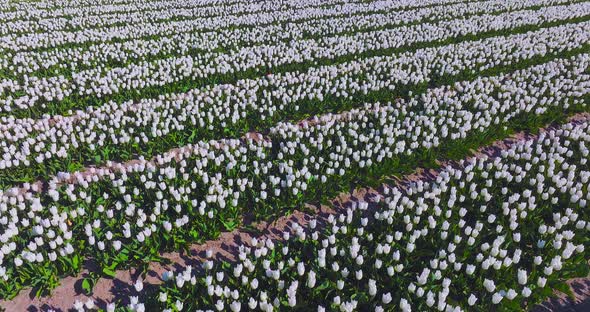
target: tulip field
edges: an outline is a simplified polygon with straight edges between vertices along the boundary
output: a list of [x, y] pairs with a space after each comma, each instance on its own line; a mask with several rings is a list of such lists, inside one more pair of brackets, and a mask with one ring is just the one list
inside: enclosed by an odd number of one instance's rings
[[[568, 282], [575, 278], [590, 278], [590, 27], [590, 0], [11, 0], [0, 0], [0, 310], [16, 311], [530, 311], [557, 294], [581, 303]], [[243, 237], [230, 248], [222, 238], [229, 234]], [[119, 285], [106, 292], [104, 285]]]

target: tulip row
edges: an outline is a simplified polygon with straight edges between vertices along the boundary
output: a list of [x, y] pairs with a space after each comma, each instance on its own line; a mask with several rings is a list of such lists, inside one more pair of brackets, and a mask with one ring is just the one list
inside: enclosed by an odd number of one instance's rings
[[[98, 15], [91, 14], [92, 8], [84, 7], [76, 7], [58, 11], [52, 10], [36, 11], [35, 18], [27, 18], [7, 20], [0, 26], [0, 35], [6, 35], [10, 34], [17, 35], [35, 33], [59, 31], [75, 31], [84, 29], [140, 23], [144, 24], [183, 19], [189, 17], [208, 17], [221, 15], [223, 11], [229, 14], [235, 14], [256, 13], [262, 11], [273, 11], [287, 8], [277, 2], [245, 3], [236, 3], [224, 6], [211, 6], [210, 4], [203, 6], [193, 3], [171, 6], [172, 2], [167, 2], [155, 9], [141, 8], [137, 4], [118, 6], [116, 11], [103, 12]], [[77, 12], [84, 12], [89, 15], [72, 15]], [[100, 5], [97, 7], [104, 10], [106, 6]], [[156, 2], [147, 2], [151, 5]]]
[[320, 38], [325, 36], [418, 23], [422, 21], [430, 21], [462, 17], [475, 14], [496, 13], [569, 3], [565, 0], [551, 0], [507, 1], [490, 0], [473, 3], [459, 3], [442, 6], [426, 7], [401, 11], [396, 11], [363, 15], [337, 16], [321, 19], [315, 19], [285, 24], [281, 23], [251, 28], [219, 29], [209, 32], [187, 32], [151, 39], [139, 39], [120, 42], [104, 43], [79, 47], [59, 48], [41, 51], [29, 51], [13, 53], [8, 52], [1, 56], [0, 69], [4, 70], [5, 78], [15, 79], [26, 74], [33, 74], [33, 76], [62, 75], [71, 79], [72, 72], [104, 66], [117, 67], [140, 61], [151, 61], [171, 55], [179, 56], [193, 54], [199, 51], [233, 49], [246, 46], [306, 38]]
[[4, 230], [0, 235], [0, 295], [4, 298], [14, 295], [22, 286], [35, 285], [42, 291], [55, 286], [58, 275], [76, 273], [83, 258], [90, 257], [98, 262], [106, 276], [118, 267], [155, 260], [161, 250], [182, 248], [185, 243], [215, 237], [221, 231], [236, 228], [245, 212], [260, 218], [301, 207], [308, 200], [325, 198], [362, 177], [368, 181], [408, 166], [433, 163], [437, 155], [468, 152], [470, 144], [480, 144], [487, 139], [503, 135], [510, 129], [524, 126], [522, 120], [537, 121], [529, 126], [533, 129], [547, 120], [564, 117], [566, 113], [586, 110], [587, 94], [590, 89], [590, 76], [585, 74], [590, 64], [590, 55], [584, 54], [568, 59], [560, 59], [502, 76], [485, 78], [430, 90], [409, 100], [383, 105], [375, 104], [340, 115], [330, 115], [300, 126], [280, 124], [271, 129], [269, 137], [252, 136], [244, 140], [225, 140], [202, 142], [158, 156], [154, 161], [141, 160], [80, 173], [61, 175], [47, 182], [44, 188], [13, 189], [0, 195], [0, 221]]
[[[536, 10], [515, 11], [498, 15], [484, 15], [448, 21], [443, 21], [433, 24], [428, 23], [383, 30], [356, 33], [352, 35], [340, 35], [318, 39], [293, 40], [288, 43], [271, 44], [246, 47], [227, 53], [206, 53], [193, 56], [172, 57], [151, 62], [142, 62], [119, 68], [97, 68], [74, 73], [70, 79], [63, 76], [25, 79], [22, 83], [12, 80], [5, 80], [0, 84], [4, 90], [0, 100], [3, 109], [7, 114], [30, 116], [29, 108], [46, 107], [52, 112], [64, 102], [88, 105], [89, 102], [103, 103], [103, 99], [116, 98], [126, 99], [137, 97], [138, 91], [153, 88], [161, 95], [162, 87], [170, 89], [169, 85], [176, 85], [182, 88], [219, 80], [223, 77], [247, 76], [256, 77], [264, 73], [289, 65], [293, 68], [300, 68], [305, 64], [312, 64], [335, 61], [365, 55], [374, 55], [376, 50], [383, 54], [424, 43], [446, 44], [450, 41], [466, 36], [480, 37], [482, 33], [490, 32], [496, 35], [505, 31], [525, 27], [538, 27], [581, 18], [585, 20], [590, 18], [590, 2], [569, 5], [549, 7]], [[130, 92], [136, 96], [127, 96]]]
[[4, 119], [2, 130], [2, 159], [0, 163], [0, 174], [3, 186], [13, 185], [19, 181], [32, 182], [39, 176], [47, 178], [61, 171], [73, 171], [88, 163], [100, 164], [110, 159], [127, 160], [135, 158], [137, 154], [148, 158], [173, 148], [201, 140], [240, 136], [250, 129], [262, 131], [286, 118], [296, 120], [329, 111], [341, 111], [357, 106], [364, 101], [387, 101], [397, 96], [407, 96], [409, 90], [420, 91], [430, 84], [447, 84], [451, 81], [475, 77], [485, 73], [506, 71], [531, 61], [542, 62], [561, 54], [572, 53], [587, 46], [590, 30], [590, 21], [578, 24], [560, 26], [523, 34], [472, 41], [403, 53], [391, 56], [366, 58], [335, 65], [314, 67], [305, 72], [295, 72], [239, 81], [235, 84], [216, 85], [158, 99], [143, 100], [138, 103], [126, 102], [120, 105], [111, 103], [95, 109], [91, 108], [69, 117], [53, 116], [37, 120], [25, 119]]
[[436, 3], [441, 4], [458, 2], [458, 0], [426, 0], [417, 2], [405, 0], [390, 0], [392, 1], [364, 2], [352, 2], [325, 8], [319, 7], [312, 7], [294, 8], [280, 11], [264, 12], [249, 14], [239, 14], [224, 16], [217, 16], [158, 23], [151, 25], [150, 23], [108, 27], [96, 30], [92, 29], [85, 29], [78, 31], [58, 31], [39, 33], [33, 33], [21, 35], [11, 34], [0, 37], [0, 49], [12, 51], [25, 51], [33, 49], [43, 49], [68, 45], [76, 45], [99, 42], [135, 39], [144, 37], [170, 35], [183, 31], [189, 31], [193, 32], [233, 27], [256, 27], [279, 22], [284, 23], [335, 16], [341, 16], [351, 14], [360, 14], [397, 9], [401, 5], [413, 3], [410, 8]]
[[[590, 216], [587, 209], [590, 194], [587, 187], [590, 176], [589, 163], [590, 123], [586, 122], [569, 124], [541, 134], [535, 139], [520, 141], [496, 157], [482, 157], [461, 162], [459, 167], [446, 167], [431, 181], [420, 180], [401, 187], [387, 187], [368, 202], [356, 201], [345, 210], [332, 215], [323, 223], [313, 219], [306, 225], [293, 224], [292, 231], [283, 233], [283, 240], [255, 239], [239, 247], [236, 263], [230, 264], [204, 260], [201, 268], [190, 267], [163, 275], [166, 284], [146, 303], [149, 307], [163, 311], [269, 311], [298, 309], [324, 311], [488, 311], [493, 310], [520, 311], [528, 309], [552, 294], [555, 288], [570, 293], [564, 279], [588, 275]], [[133, 311], [143, 311], [145, 305], [132, 296], [127, 307]], [[76, 310], [85, 311], [85, 303], [77, 303]], [[116, 305], [110, 304], [107, 309], [112, 312]]]
[[[174, 21], [191, 20], [198, 18], [209, 18], [219, 16], [254, 14], [267, 14], [290, 9], [313, 8], [324, 8], [337, 7], [357, 2], [359, 1], [339, 0], [322, 1], [312, 0], [285, 3], [274, 1], [247, 2], [243, 1], [221, 5], [215, 5], [183, 1], [179, 2], [166, 1], [161, 3], [157, 7], [145, 8], [137, 4], [121, 6], [117, 6], [115, 11], [112, 7], [108, 12], [91, 12], [96, 7], [70, 8], [63, 12], [53, 11], [37, 16], [35, 20], [29, 19], [18, 19], [5, 22], [0, 28], [0, 35], [6, 35], [10, 34], [19, 35], [34, 33], [40, 33], [60, 31], [78, 31], [86, 29], [99, 29], [109, 27], [136, 24], [144, 25]], [[104, 10], [106, 6], [100, 4], [97, 8]], [[157, 2], [145, 2], [153, 6]], [[426, 7], [432, 7], [427, 3], [425, 3]], [[80, 16], [76, 11], [84, 14]], [[56, 16], [54, 14], [64, 14], [68, 14]], [[419, 4], [415, 7], [423, 7]]]
[[[280, 8], [326, 7], [334, 5], [345, 5], [349, 3], [357, 3], [361, 1], [349, 0], [305, 0], [294, 2], [280, 3], [269, 1], [234, 0], [228, 1], [208, 1], [192, 0], [184, 1], [175, 0], [171, 1], [143, 1], [111, 3], [99, 3], [95, 2], [83, 4], [79, 2], [70, 4], [51, 2], [38, 2], [43, 8], [27, 6], [27, 3], [15, 3], [20, 7], [11, 9], [3, 8], [0, 16], [0, 20], [4, 22], [26, 20], [38, 20], [44, 23], [64, 19], [70, 20], [74, 25], [78, 25], [86, 18], [90, 18], [92, 24], [84, 24], [89, 27], [99, 27], [112, 24], [105, 20], [111, 18], [117, 19], [123, 15], [131, 16], [159, 12], [163, 15], [183, 9], [201, 9], [194, 14], [201, 17], [222, 15], [223, 10], [228, 13], [238, 14], [243, 13], [254, 13], [262, 11], [260, 6], [265, 4], [267, 8]], [[411, 1], [387, 0], [387, 2], [394, 2], [393, 9], [405, 9], [414, 7], [429, 6], [445, 3], [450, 3], [454, 1]]]
[[[253, 13], [261, 11], [260, 5], [264, 4], [267, 8], [319, 6], [323, 6], [350, 2], [345, 0], [328, 0], [324, 1], [308, 0], [291, 3], [289, 7], [268, 1], [181, 1], [143, 1], [110, 3], [100, 2], [85, 3], [77, 2], [69, 3], [49, 1], [29, 3], [13, 3], [18, 6], [11, 8], [5, 7], [1, 9], [0, 22], [16, 22], [17, 29], [21, 29], [33, 32], [40, 30], [53, 31], [67, 29], [58, 26], [68, 26], [76, 28], [77, 26], [94, 27], [106, 26], [122, 22], [120, 16], [128, 16], [132, 22], [134, 15], [145, 23], [151, 20], [142, 18], [143, 15], [148, 16], [152, 13], [158, 12], [165, 16], [171, 12], [179, 12], [179, 10], [189, 10], [200, 9], [194, 11], [196, 16], [210, 16], [221, 15], [222, 10], [231, 13]], [[23, 27], [18, 22], [37, 21], [42, 25], [29, 24], [31, 28]], [[109, 17], [118, 21], [114, 23], [108, 23]], [[49, 23], [56, 23], [57, 27], [49, 27]]]

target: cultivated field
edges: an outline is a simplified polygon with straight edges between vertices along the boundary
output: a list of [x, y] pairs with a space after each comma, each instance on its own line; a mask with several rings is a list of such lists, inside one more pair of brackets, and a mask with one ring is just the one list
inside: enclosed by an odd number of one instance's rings
[[461, 311], [590, 310], [590, 83], [590, 0], [0, 0], [0, 306], [7, 311]]

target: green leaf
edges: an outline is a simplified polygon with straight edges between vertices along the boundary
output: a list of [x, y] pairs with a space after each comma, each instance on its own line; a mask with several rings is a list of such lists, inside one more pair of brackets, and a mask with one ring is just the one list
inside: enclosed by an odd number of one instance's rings
[[109, 268], [103, 268], [102, 272], [106, 275], [112, 277], [113, 279], [116, 275], [116, 272], [113, 270]]
[[72, 259], [72, 264], [74, 268], [78, 268], [79, 266], [79, 257], [76, 253]]
[[41, 297], [41, 295], [45, 292], [46, 288], [42, 286], [41, 286], [37, 289], [36, 293], [36, 297]]
[[92, 291], [92, 286], [90, 281], [88, 280], [90, 279], [85, 278], [82, 282], [82, 287], [84, 291], [88, 294], [90, 294]]
[[320, 285], [315, 289], [317, 290], [322, 290], [327, 289], [330, 285], [330, 281], [326, 281]]

